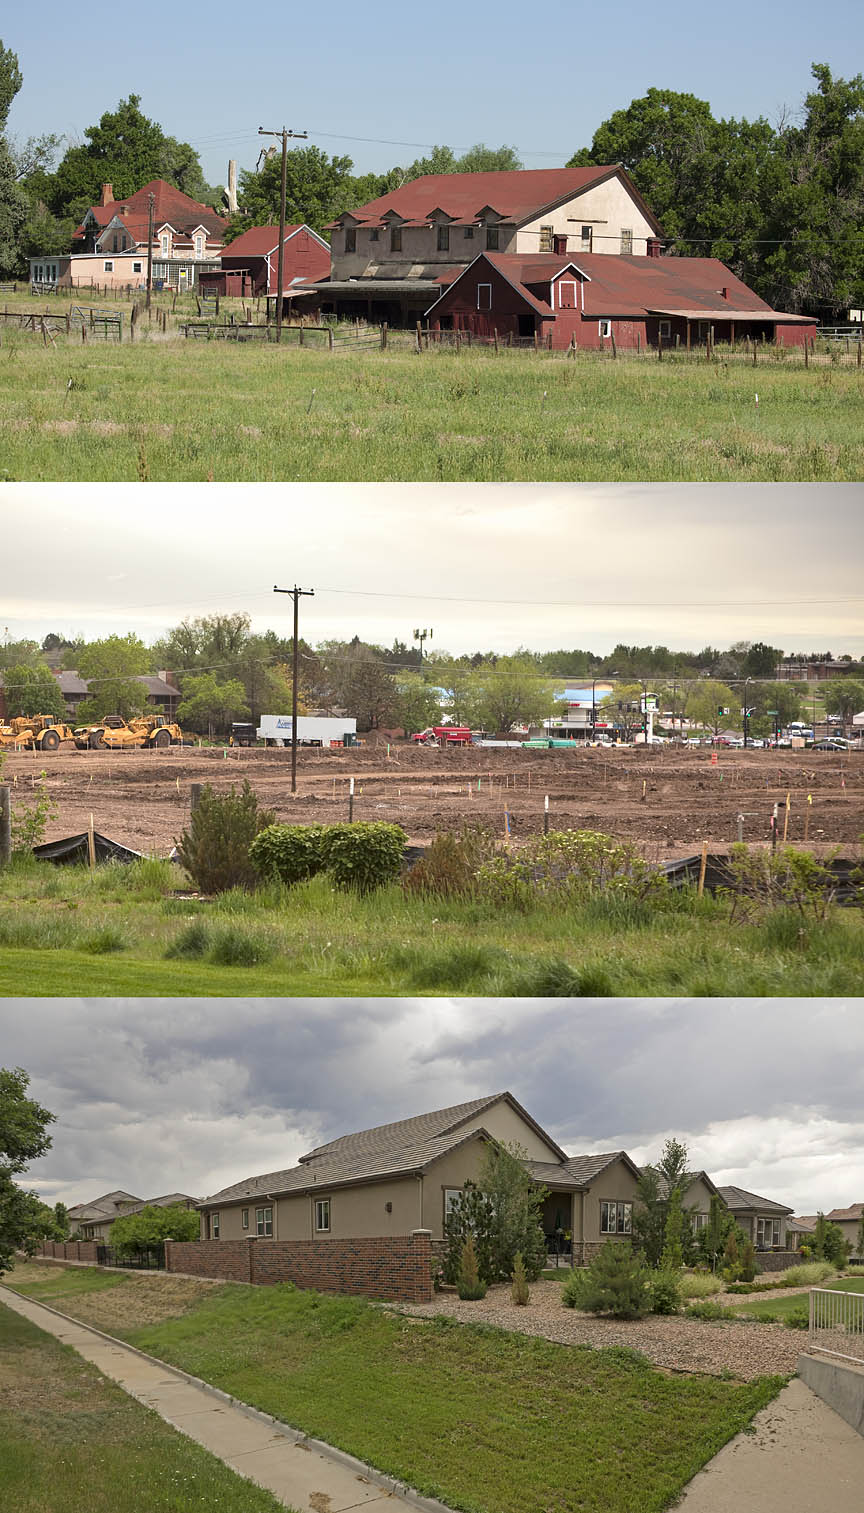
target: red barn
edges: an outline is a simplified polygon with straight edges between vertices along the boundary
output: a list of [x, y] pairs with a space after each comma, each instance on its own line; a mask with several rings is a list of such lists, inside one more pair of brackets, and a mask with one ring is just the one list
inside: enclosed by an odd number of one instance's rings
[[[220, 255], [220, 269], [201, 276], [201, 288], [224, 295], [277, 295], [279, 226], [252, 227], [226, 246]], [[330, 271], [330, 245], [309, 227], [303, 224], [286, 226], [283, 259], [283, 289], [287, 293], [300, 282], [327, 279]]]
[[466, 269], [455, 269], [442, 277], [443, 294], [426, 312], [432, 330], [460, 329], [482, 338], [534, 340], [560, 350], [572, 345], [590, 348], [616, 347], [627, 348], [704, 344], [710, 334], [715, 342], [733, 342], [748, 337], [790, 345], [802, 344], [816, 319], [774, 310], [717, 259], [580, 253], [575, 257], [548, 253], [524, 256], [484, 251]]

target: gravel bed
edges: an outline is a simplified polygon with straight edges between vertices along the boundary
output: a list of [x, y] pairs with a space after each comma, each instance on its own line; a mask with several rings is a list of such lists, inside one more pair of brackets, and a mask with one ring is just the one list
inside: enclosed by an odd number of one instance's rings
[[558, 1281], [543, 1280], [531, 1285], [530, 1303], [522, 1308], [511, 1303], [509, 1284], [492, 1285], [482, 1301], [464, 1302], [454, 1293], [438, 1293], [431, 1303], [388, 1305], [398, 1312], [420, 1318], [443, 1316], [466, 1322], [484, 1324], [544, 1338], [557, 1343], [598, 1347], [625, 1346], [638, 1351], [657, 1366], [671, 1371], [733, 1376], [745, 1380], [764, 1375], [794, 1375], [799, 1354], [806, 1348], [806, 1335], [777, 1325], [723, 1321], [710, 1322], [671, 1316], [650, 1316], [640, 1321], [622, 1321], [596, 1317], [563, 1307]]

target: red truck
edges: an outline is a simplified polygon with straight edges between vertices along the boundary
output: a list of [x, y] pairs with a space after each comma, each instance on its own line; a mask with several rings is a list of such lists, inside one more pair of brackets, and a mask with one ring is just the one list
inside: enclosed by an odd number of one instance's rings
[[472, 733], [469, 727], [443, 726], [430, 727], [423, 731], [412, 735], [412, 741], [423, 744], [436, 745], [468, 745], [472, 743]]

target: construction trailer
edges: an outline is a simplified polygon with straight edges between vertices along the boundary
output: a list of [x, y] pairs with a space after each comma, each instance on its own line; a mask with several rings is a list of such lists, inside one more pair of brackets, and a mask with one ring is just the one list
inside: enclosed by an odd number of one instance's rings
[[[298, 716], [297, 729], [297, 745], [324, 747], [354, 746], [357, 742], [356, 719], [345, 717], [322, 717]], [[291, 716], [279, 715], [261, 715], [256, 737], [269, 746], [292, 746], [293, 722]]]

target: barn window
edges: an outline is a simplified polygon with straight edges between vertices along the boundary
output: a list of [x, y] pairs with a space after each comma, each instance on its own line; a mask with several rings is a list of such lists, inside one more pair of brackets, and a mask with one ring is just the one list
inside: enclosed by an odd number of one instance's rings
[[449, 225], [443, 224], [439, 224], [437, 228], [437, 251], [449, 251], [450, 242], [449, 229]]
[[356, 228], [345, 228], [345, 253], [352, 253], [356, 252]]
[[473, 239], [474, 235], [474, 226], [465, 226], [463, 234], [465, 239]]
[[581, 228], [581, 250], [587, 252], [591, 252], [593, 241], [593, 231], [591, 225], [583, 225]]
[[486, 246], [487, 250], [498, 250], [499, 246], [499, 230], [498, 226], [487, 226], [486, 231]]
[[491, 310], [492, 302], [492, 287], [491, 283], [482, 283], [477, 285], [477, 310]]
[[611, 319], [601, 319], [599, 322], [599, 333], [602, 338], [610, 338], [612, 334], [612, 324]]
[[540, 244], [539, 249], [541, 253], [552, 252], [553, 250], [554, 227], [550, 225], [541, 225], [540, 230]]
[[377, 242], [379, 239], [379, 227], [371, 227], [369, 233], [369, 238], [370, 242]]
[[661, 337], [665, 339], [671, 337], [671, 320], [667, 319], [661, 319], [659, 323], [659, 332]]
[[575, 281], [562, 281], [558, 283], [559, 298], [558, 301], [560, 309], [577, 309], [576, 286]]
[[632, 254], [633, 248], [633, 235], [632, 228], [623, 228], [622, 226], [620, 236], [620, 254], [625, 255]]
[[390, 232], [390, 248], [391, 252], [402, 251], [402, 230], [401, 226], [392, 226]]

